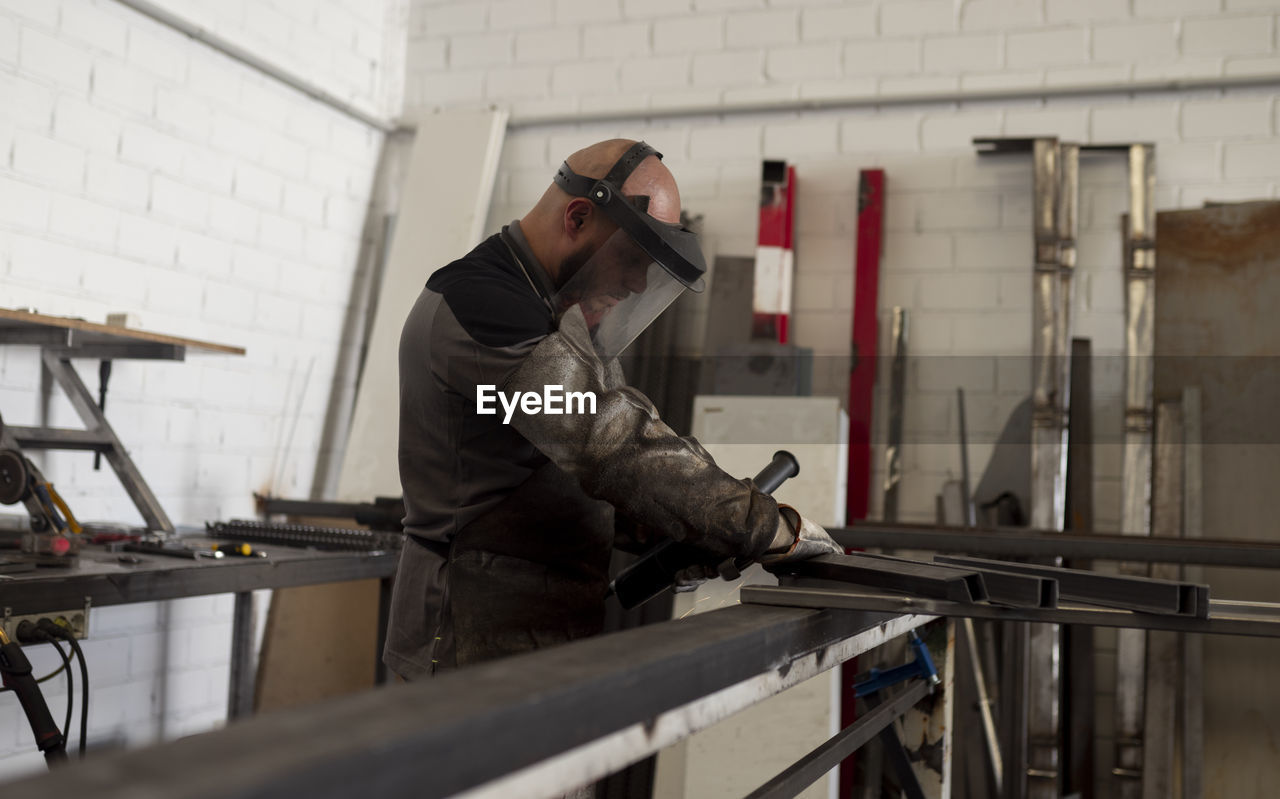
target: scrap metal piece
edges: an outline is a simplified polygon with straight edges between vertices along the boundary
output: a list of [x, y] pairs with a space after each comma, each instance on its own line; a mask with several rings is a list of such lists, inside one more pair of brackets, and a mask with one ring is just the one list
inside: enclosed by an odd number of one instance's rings
[[892, 340], [889, 391], [888, 431], [885, 450], [885, 473], [883, 491], [883, 519], [896, 522], [898, 514], [898, 497], [902, 476], [903, 413], [905, 393], [905, 378], [909, 325], [908, 312], [899, 306], [892, 309]]

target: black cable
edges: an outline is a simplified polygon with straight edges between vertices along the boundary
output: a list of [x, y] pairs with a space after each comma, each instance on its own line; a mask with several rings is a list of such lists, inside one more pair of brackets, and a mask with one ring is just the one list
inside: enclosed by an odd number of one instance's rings
[[[38, 623], [38, 627], [51, 637], [55, 636], [63, 639], [68, 642], [79, 661], [81, 674], [82, 690], [80, 736], [78, 748], [80, 756], [84, 757], [87, 744], [87, 712], [89, 701], [89, 682], [87, 666], [87, 661], [73, 631], [65, 619], [59, 618], [56, 622], [44, 618]], [[70, 665], [68, 661], [68, 676], [70, 678]]]
[[[63, 673], [67, 666], [65, 663], [54, 671], [34, 681], [38, 684], [42, 684], [50, 680]], [[0, 693], [9, 692], [13, 690], [13, 689], [6, 687], [0, 687]]]
[[70, 659], [65, 651], [55, 638], [50, 635], [46, 641], [55, 648], [63, 661], [63, 668], [66, 672], [67, 678], [67, 702], [66, 713], [63, 728], [63, 736], [64, 742], [68, 739], [73, 712], [74, 698], [74, 684], [73, 673], [70, 667]]
[[82, 759], [85, 754], [87, 742], [87, 712], [89, 701], [89, 683], [87, 663], [81, 648], [73, 633], [67, 631], [66, 639], [69, 643], [80, 663], [82, 691], [81, 716], [79, 747], [79, 753]]
[[[72, 710], [76, 705], [76, 680], [73, 676], [72, 661], [67, 655], [67, 651], [58, 642], [62, 628], [50, 623], [51, 630], [45, 626], [45, 620], [41, 620], [41, 624], [33, 625], [27, 621], [18, 627], [19, 634], [34, 642], [51, 644], [58, 652], [58, 657], [63, 658], [63, 666], [51, 674], [41, 678], [38, 682], [48, 680], [63, 671], [67, 672], [67, 717], [63, 722], [63, 740], [65, 741], [72, 730]], [[85, 717], [81, 710], [81, 719]]]

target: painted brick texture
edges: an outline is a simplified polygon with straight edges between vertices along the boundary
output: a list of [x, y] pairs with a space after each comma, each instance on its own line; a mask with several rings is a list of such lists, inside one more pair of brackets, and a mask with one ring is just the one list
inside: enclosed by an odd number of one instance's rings
[[[180, 525], [251, 514], [255, 489], [302, 496], [310, 490], [373, 178], [382, 135], [110, 0], [43, 0], [0, 5], [0, 304], [103, 321], [108, 312], [132, 311], [146, 329], [245, 346], [247, 357], [194, 357], [183, 363], [116, 362], [107, 412], [171, 517]], [[93, 636], [86, 646], [94, 694], [89, 723], [92, 740], [135, 744], [209, 728], [225, 715], [230, 603], [223, 597], [95, 611]], [[406, 24], [395, 16], [408, 7], [399, 0], [219, 4], [166, 0], [159, 4], [378, 116], [399, 112]], [[141, 521], [110, 470], [95, 472], [85, 457], [51, 452], [42, 466], [80, 518]], [[9, 347], [0, 353], [0, 412], [13, 424], [38, 422], [39, 366], [34, 349]], [[0, 779], [40, 769], [20, 711], [0, 704]], [[79, 425], [61, 397], [50, 410], [53, 424]], [[48, 653], [35, 652], [38, 670], [48, 665]], [[196, 617], [180, 608], [202, 606]], [[81, 375], [95, 386], [91, 368]]]

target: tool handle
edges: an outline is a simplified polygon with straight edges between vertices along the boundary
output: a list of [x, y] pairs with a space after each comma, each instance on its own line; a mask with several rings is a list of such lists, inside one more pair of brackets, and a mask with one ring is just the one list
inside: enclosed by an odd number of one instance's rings
[[[716, 566], [718, 561], [702, 549], [668, 539], [656, 545], [620, 573], [610, 586], [610, 592], [616, 594], [623, 609], [632, 609], [646, 602], [674, 584], [678, 573], [684, 569], [697, 564]], [[799, 473], [798, 460], [789, 452], [783, 450], [775, 453], [771, 462], [755, 476], [754, 481], [760, 490], [770, 494], [788, 479]], [[722, 574], [728, 570], [723, 567], [731, 564], [739, 570], [749, 565], [749, 561], [735, 562], [731, 560], [721, 565]]]
[[15, 641], [0, 645], [0, 672], [4, 685], [16, 694], [33, 731], [38, 749], [45, 754], [48, 761], [65, 758], [65, 739], [54, 721], [32, 672], [32, 667], [21, 648]]

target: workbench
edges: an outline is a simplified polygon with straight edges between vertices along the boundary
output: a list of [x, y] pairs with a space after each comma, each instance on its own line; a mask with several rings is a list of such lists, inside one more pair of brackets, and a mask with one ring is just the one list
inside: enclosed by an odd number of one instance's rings
[[[76, 565], [69, 568], [41, 568], [34, 572], [0, 575], [0, 611], [9, 616], [108, 606], [225, 593], [235, 594], [228, 718], [252, 715], [253, 681], [252, 591], [365, 579], [381, 580], [376, 657], [378, 682], [385, 680], [380, 658], [385, 632], [391, 580], [399, 558], [399, 551], [337, 552], [266, 545], [255, 547], [267, 553], [266, 558], [246, 557], [203, 558], [192, 560], [138, 553], [109, 552], [105, 546], [84, 545]], [[182, 537], [184, 544], [207, 547], [214, 541], [201, 537]], [[141, 561], [134, 566], [119, 561], [123, 554], [135, 555]]]

